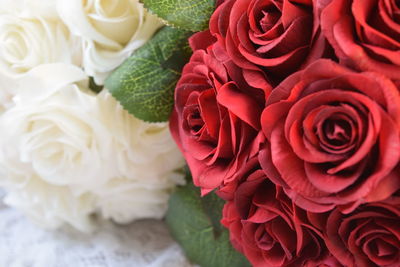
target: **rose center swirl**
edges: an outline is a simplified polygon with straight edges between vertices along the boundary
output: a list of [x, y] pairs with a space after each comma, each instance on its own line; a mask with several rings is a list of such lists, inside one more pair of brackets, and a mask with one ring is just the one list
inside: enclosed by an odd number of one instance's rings
[[335, 120], [329, 120], [325, 121], [323, 126], [326, 140], [332, 145], [335, 146], [341, 146], [347, 144], [351, 139], [351, 126], [349, 122], [342, 120], [337, 120], [333, 119]]
[[281, 15], [281, 13], [275, 8], [270, 8], [267, 10], [263, 10], [262, 13], [262, 17], [260, 20], [260, 25], [261, 29], [263, 32], [267, 32], [272, 29], [279, 19]]
[[350, 118], [348, 114], [344, 114], [339, 112], [340, 113], [334, 113], [318, 122], [316, 126], [316, 134], [318, 137], [321, 147], [325, 150], [330, 153], [343, 153], [349, 150], [355, 145], [357, 128], [357, 123]]
[[201, 116], [199, 106], [195, 105], [194, 105], [190, 108], [190, 112], [188, 112], [187, 117], [186, 119], [192, 135], [196, 135], [195, 136], [200, 134], [200, 131], [204, 125], [204, 122]]

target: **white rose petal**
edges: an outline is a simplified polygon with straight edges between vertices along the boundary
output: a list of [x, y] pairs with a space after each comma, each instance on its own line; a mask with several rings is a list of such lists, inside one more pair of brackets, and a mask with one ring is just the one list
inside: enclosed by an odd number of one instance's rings
[[149, 40], [153, 35], [155, 31], [163, 25], [161, 21], [153, 15], [149, 14], [137, 0], [121, 0], [117, 1], [111, 0], [58, 0], [58, 10], [61, 17], [72, 33], [82, 38], [84, 47], [83, 64], [85, 70], [88, 75], [93, 76], [97, 84], [103, 84], [105, 79], [110, 72], [124, 61], [131, 53]]
[[[18, 161], [26, 165], [31, 169], [30, 173], [35, 174], [47, 182], [55, 185], [84, 184], [91, 186], [93, 176], [99, 180], [108, 175], [101, 167], [103, 159], [101, 157], [110, 153], [111, 136], [100, 121], [92, 118], [92, 112], [97, 109], [96, 96], [81, 91], [77, 85], [60, 83], [59, 87], [53, 87], [53, 92], [47, 88], [40, 90], [26, 91], [30, 96], [32, 91], [37, 94], [37, 98], [26, 98], [22, 92], [21, 97], [16, 99], [16, 105], [5, 112], [0, 120], [2, 129], [5, 129], [0, 142], [6, 142], [2, 149], [5, 160], [12, 161], [9, 165], [14, 161]], [[33, 70], [31, 74], [36, 74], [40, 70], [44, 71], [50, 70], [41, 65], [37, 70]], [[76, 76], [71, 71], [71, 77]], [[44, 74], [51, 74], [51, 72], [44, 72]], [[68, 72], [64, 75], [68, 77]]]
[[183, 166], [184, 162], [169, 133], [167, 123], [146, 123], [128, 114], [106, 90], [96, 96], [87, 90], [87, 80], [85, 74], [78, 67], [59, 63], [38, 66], [15, 80], [17, 93], [10, 108], [0, 116], [0, 183], [8, 193], [5, 201], [10, 205], [20, 209], [37, 222], [46, 227], [54, 228], [67, 223], [83, 231], [89, 230], [91, 224], [90, 215], [95, 213], [120, 223], [124, 223], [143, 218], [162, 218], [166, 212], [168, 197], [176, 185], [184, 182], [183, 175], [175, 171]]
[[12, 13], [17, 14], [24, 17], [37, 17], [50, 18], [57, 19], [58, 17], [56, 6], [56, 0], [45, 0], [47, 1], [39, 0], [0, 0], [0, 13]]
[[110, 218], [119, 223], [128, 223], [135, 219], [150, 218], [161, 219], [166, 212], [169, 195], [168, 187], [164, 188], [155, 188], [151, 187], [147, 188], [136, 181], [131, 181], [128, 179], [115, 179], [111, 179], [104, 191], [105, 192], [100, 192], [101, 196], [99, 199], [98, 206], [104, 218]]
[[[110, 166], [104, 164], [104, 156], [109, 154], [111, 150], [111, 136], [98, 119], [92, 119], [93, 113], [98, 112], [96, 96], [81, 90], [78, 86], [86, 76], [79, 68], [68, 65], [58, 64], [51, 65], [41, 65], [17, 79], [19, 87], [14, 106], [8, 109], [0, 118], [0, 126], [2, 130], [0, 139], [0, 167], [3, 173], [0, 182], [9, 193], [6, 198], [7, 203], [25, 212], [35, 221], [48, 228], [55, 228], [66, 222], [81, 230], [90, 230], [89, 215], [94, 213], [96, 207], [95, 196], [88, 190], [103, 185], [113, 172]], [[41, 79], [48, 76], [52, 79]]]
[[69, 63], [80, 65], [81, 61], [81, 45], [78, 39], [71, 36], [68, 30], [60, 19], [38, 17], [21, 15], [20, 13], [11, 12], [9, 13], [0, 13], [0, 71], [9, 75], [15, 75], [22, 74], [41, 64], [58, 62]]
[[68, 223], [80, 231], [87, 232], [92, 230], [92, 224], [90, 216], [93, 212], [96, 200], [94, 195], [87, 193], [76, 195], [73, 187], [63, 186], [57, 186], [44, 182], [40, 178], [30, 179], [22, 188], [15, 188], [9, 191], [4, 200], [6, 204], [18, 209], [23, 212], [34, 221], [40, 225], [48, 229], [55, 229], [61, 226], [65, 223]]
[[5, 75], [0, 72], [0, 114], [2, 113], [8, 108], [12, 105], [12, 97], [14, 96], [13, 91], [17, 86], [15, 80], [11, 79], [6, 75]]
[[135, 118], [126, 111], [120, 105], [106, 90], [98, 95], [98, 102], [100, 106], [101, 118], [105, 126], [112, 131], [115, 166], [116, 174], [99, 193], [99, 208], [105, 218], [111, 218], [116, 221], [122, 223], [144, 218], [162, 218], [167, 210], [168, 197], [175, 185], [184, 183], [183, 175], [174, 171], [184, 166], [184, 161], [171, 136], [167, 123], [148, 123]]

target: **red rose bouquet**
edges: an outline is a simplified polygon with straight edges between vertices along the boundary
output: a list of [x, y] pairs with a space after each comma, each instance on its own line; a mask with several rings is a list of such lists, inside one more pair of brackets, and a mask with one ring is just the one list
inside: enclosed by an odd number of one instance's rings
[[[20, 210], [44, 227], [54, 229], [69, 225], [86, 233], [95, 229], [98, 218], [125, 224], [138, 219], [163, 219], [178, 244], [168, 255], [154, 262], [154, 266], [177, 266], [182, 260], [168, 261], [184, 252], [192, 263], [204, 267], [400, 267], [400, 0], [91, 0], [19, 1], [3, 0], [0, 10], [0, 197], [4, 189], [4, 202]], [[3, 251], [12, 251], [15, 246], [3, 246]], [[163, 243], [161, 235], [155, 243]]]
[[[165, 40], [174, 40], [174, 46], [165, 41], [160, 49], [166, 51], [158, 69], [171, 75], [159, 82], [175, 88], [170, 128], [173, 137], [187, 161], [193, 183], [179, 189], [171, 199], [167, 221], [175, 238], [179, 241], [190, 259], [203, 266], [257, 266], [261, 267], [308, 266], [399, 267], [400, 261], [400, 2], [396, 0], [247, 0], [187, 1], [143, 1], [147, 8], [178, 29], [165, 34]], [[116, 71], [109, 80], [119, 80], [121, 71]], [[131, 107], [132, 114], [142, 112], [138, 107]], [[117, 98], [120, 91], [109, 86]], [[187, 35], [190, 49], [186, 46]]]

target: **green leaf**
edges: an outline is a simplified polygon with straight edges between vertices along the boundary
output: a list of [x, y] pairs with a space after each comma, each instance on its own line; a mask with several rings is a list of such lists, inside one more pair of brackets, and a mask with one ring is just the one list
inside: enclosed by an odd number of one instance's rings
[[140, 0], [148, 10], [155, 14], [166, 21], [166, 23], [172, 26], [193, 31], [200, 31], [204, 30], [208, 28], [208, 23], [209, 19], [215, 8], [215, 0]]
[[180, 71], [191, 55], [191, 51], [187, 40], [191, 33], [186, 31], [169, 27], [164, 27], [146, 44], [140, 48], [106, 79], [105, 86], [111, 93], [122, 105], [127, 110], [136, 117], [145, 121], [154, 122], [167, 121], [173, 106], [174, 89], [177, 82], [181, 75]]
[[229, 240], [229, 233], [220, 223], [224, 201], [219, 198], [212, 192], [201, 199], [200, 194], [200, 190], [190, 183], [185, 186], [180, 188], [171, 196], [166, 221], [173, 236], [182, 247], [189, 259], [194, 263], [198, 264], [203, 267], [245, 267], [250, 265], [246, 258], [234, 249]]

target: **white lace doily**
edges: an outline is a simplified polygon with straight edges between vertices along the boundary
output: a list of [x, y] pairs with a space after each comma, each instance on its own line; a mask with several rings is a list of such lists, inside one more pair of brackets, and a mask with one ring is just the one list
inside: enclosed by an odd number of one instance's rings
[[53, 232], [44, 230], [33, 224], [18, 212], [5, 206], [0, 199], [0, 267], [145, 267], [187, 267], [191, 266], [184, 256], [181, 249], [172, 239], [166, 227], [163, 222], [152, 220], [139, 221], [125, 226], [118, 225], [105, 221], [100, 223], [98, 228], [93, 234], [83, 234], [70, 228], [64, 228]]

